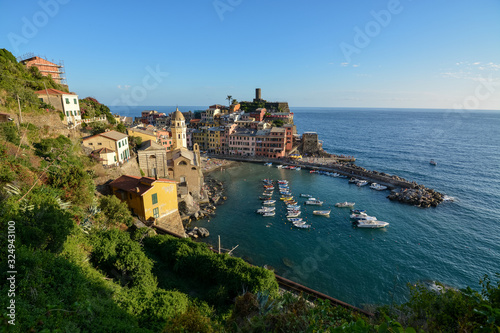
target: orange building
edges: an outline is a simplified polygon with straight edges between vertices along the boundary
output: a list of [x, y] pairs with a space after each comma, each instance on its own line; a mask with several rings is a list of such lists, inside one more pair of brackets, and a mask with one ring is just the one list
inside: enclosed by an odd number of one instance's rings
[[42, 75], [47, 76], [51, 76], [54, 81], [59, 84], [64, 84], [66, 79], [63, 75], [65, 74], [62, 63], [58, 64], [49, 61], [43, 58], [37, 56], [33, 56], [26, 59], [19, 61], [29, 68], [33, 66], [37, 67]]

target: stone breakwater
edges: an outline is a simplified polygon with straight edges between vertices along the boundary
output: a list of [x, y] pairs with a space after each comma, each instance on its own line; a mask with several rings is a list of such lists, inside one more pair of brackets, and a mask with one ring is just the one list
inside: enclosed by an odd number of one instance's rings
[[440, 203], [444, 201], [444, 195], [436, 191], [429, 189], [422, 185], [418, 185], [417, 187], [409, 189], [410, 188], [402, 188], [392, 191], [390, 195], [387, 198], [405, 203], [414, 205], [418, 207], [426, 208], [431, 207], [436, 207]]

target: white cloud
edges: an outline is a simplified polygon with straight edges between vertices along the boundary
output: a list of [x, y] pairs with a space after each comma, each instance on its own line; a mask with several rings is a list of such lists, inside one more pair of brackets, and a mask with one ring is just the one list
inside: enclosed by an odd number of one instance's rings
[[118, 85], [117, 88], [121, 90], [127, 90], [131, 88], [131, 86], [129, 85]]
[[343, 67], [346, 67], [350, 64], [346, 62], [342, 62], [340, 65]]
[[356, 67], [354, 68], [361, 66], [358, 64], [353, 64], [352, 67]]

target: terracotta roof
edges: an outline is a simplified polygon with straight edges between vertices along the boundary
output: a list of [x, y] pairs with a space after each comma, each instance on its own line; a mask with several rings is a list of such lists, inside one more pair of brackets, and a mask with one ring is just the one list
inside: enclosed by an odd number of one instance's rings
[[200, 119], [192, 119], [191, 118], [190, 123], [194, 123], [199, 122], [202, 120]]
[[49, 95], [76, 95], [75, 93], [69, 92], [65, 92], [55, 89], [50, 88], [46, 90], [40, 90], [35, 92], [35, 94], [43, 95], [47, 95], [47, 91]]
[[152, 188], [152, 185], [156, 182], [177, 183], [173, 180], [165, 179], [157, 179], [150, 177], [143, 177], [141, 178], [133, 176], [126, 175], [122, 175], [110, 183], [110, 186], [128, 192], [136, 193], [142, 196]]

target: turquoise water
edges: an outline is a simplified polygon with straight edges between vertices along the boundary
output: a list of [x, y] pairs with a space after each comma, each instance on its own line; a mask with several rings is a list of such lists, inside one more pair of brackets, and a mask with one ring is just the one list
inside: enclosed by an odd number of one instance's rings
[[[239, 247], [233, 253], [254, 264], [271, 266], [281, 275], [354, 305], [400, 302], [407, 296], [406, 284], [424, 280], [437, 280], [454, 287], [477, 286], [481, 276], [500, 271], [500, 112], [450, 112], [443, 110], [322, 109], [318, 108], [293, 108], [298, 132], [317, 131], [328, 152], [355, 156], [359, 166], [401, 176], [435, 189], [455, 198], [457, 201], [444, 203], [436, 208], [423, 209], [389, 201], [387, 191], [378, 192], [366, 187], [359, 188], [341, 179], [301, 171], [285, 170], [248, 163], [222, 172], [216, 171], [211, 175], [225, 182], [229, 199], [217, 209], [216, 216], [207, 221], [199, 221], [197, 225], [207, 227], [212, 235], [205, 241], [215, 245], [220, 234], [223, 248]], [[325, 202], [322, 208], [333, 210], [329, 218], [312, 215], [313, 206], [302, 206], [302, 217], [312, 225], [311, 230], [294, 229], [284, 216], [286, 211], [282, 202], [277, 202], [277, 213], [275, 217], [262, 217], [254, 212], [260, 205], [258, 197], [263, 191], [262, 178], [287, 179], [293, 194], [308, 193]], [[333, 207], [338, 201], [354, 201], [358, 209], [366, 209], [369, 214], [391, 224], [387, 229], [372, 230], [354, 229], [348, 219], [349, 210]], [[435, 168], [428, 163], [432, 157], [438, 164]]]

